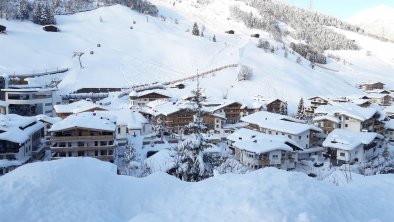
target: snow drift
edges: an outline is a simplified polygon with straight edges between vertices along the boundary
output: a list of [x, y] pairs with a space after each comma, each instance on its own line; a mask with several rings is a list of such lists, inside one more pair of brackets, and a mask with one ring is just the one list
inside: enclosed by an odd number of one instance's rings
[[56, 161], [35, 163], [23, 166], [0, 178], [0, 221], [166, 221], [338, 221], [393, 221], [394, 203], [391, 198], [394, 193], [394, 175], [384, 175], [359, 178], [352, 183], [338, 187], [328, 183], [317, 181], [302, 174], [289, 172], [268, 168], [243, 175], [223, 175], [197, 183], [182, 182], [166, 174], [155, 174], [142, 179], [116, 175], [116, 167], [111, 164], [88, 158], [71, 158]]

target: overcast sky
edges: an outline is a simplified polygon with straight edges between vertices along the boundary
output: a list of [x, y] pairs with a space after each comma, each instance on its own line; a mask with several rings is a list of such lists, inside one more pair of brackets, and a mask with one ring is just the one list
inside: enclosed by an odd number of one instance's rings
[[[312, 6], [313, 10], [320, 11], [326, 14], [330, 14], [342, 19], [349, 19], [353, 15], [358, 12], [378, 5], [383, 4], [394, 7], [394, 0], [312, 0]], [[310, 8], [310, 0], [286, 0], [291, 4], [305, 8]]]

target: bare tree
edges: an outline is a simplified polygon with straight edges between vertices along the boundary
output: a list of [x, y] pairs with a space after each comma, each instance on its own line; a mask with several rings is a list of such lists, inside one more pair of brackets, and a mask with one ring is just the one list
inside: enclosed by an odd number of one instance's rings
[[80, 68], [83, 69], [84, 68], [81, 61], [81, 57], [86, 53], [82, 52], [74, 52], [73, 56], [71, 57], [73, 58], [78, 57], [79, 65], [80, 63]]
[[250, 80], [253, 74], [253, 70], [249, 66], [243, 65], [242, 65], [239, 72], [237, 77], [238, 81]]

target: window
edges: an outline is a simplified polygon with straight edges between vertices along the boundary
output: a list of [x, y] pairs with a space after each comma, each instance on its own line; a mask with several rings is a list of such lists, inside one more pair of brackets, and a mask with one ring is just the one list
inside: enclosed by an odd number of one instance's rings
[[340, 156], [343, 157], [345, 157], [345, 153], [344, 152], [340, 152]]
[[347, 120], [349, 120], [349, 117], [344, 118]]
[[52, 103], [45, 103], [45, 106], [52, 106]]
[[122, 133], [121, 132], [121, 128], [119, 126], [118, 128], [118, 134]]
[[278, 135], [278, 132], [276, 132], [276, 135]]
[[272, 131], [268, 131], [268, 134], [272, 134]]
[[348, 127], [348, 124], [345, 124], [345, 127]]
[[300, 139], [303, 137], [299, 136], [299, 140]]
[[278, 155], [273, 155], [272, 158], [274, 159], [278, 159]]

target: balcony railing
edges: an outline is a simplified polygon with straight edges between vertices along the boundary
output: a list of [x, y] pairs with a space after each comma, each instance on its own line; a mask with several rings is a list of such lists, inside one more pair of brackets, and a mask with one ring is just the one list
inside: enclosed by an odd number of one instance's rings
[[101, 135], [97, 136], [52, 136], [50, 140], [52, 142], [60, 142], [77, 141], [107, 141], [114, 140], [114, 136], [112, 135]]
[[63, 147], [50, 147], [51, 150], [60, 152], [63, 151], [98, 151], [112, 149], [114, 148], [114, 145], [109, 145], [107, 146], [81, 146]]

